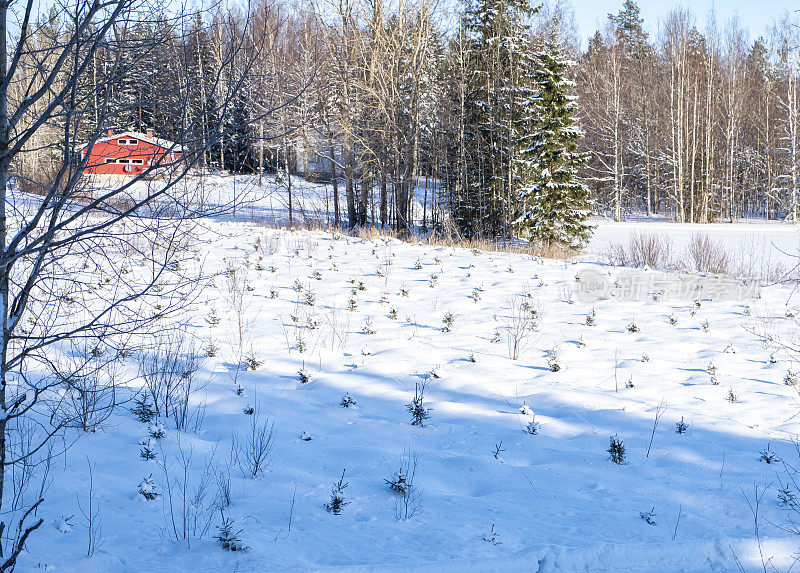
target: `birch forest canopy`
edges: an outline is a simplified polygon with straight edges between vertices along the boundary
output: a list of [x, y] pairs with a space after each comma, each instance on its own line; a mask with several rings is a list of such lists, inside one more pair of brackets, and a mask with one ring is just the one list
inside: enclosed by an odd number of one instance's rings
[[[655, 215], [681, 222], [731, 221], [743, 217], [798, 220], [800, 30], [796, 13], [777, 14], [768, 34], [753, 39], [742, 23], [673, 9], [650, 35], [634, 1], [625, 1], [582, 48], [568, 5], [536, 5], [524, 0], [469, 0], [455, 7], [426, 0], [385, 3], [381, 0], [316, 0], [298, 3], [258, 0], [251, 5], [200, 10], [187, 19], [165, 15], [114, 27], [82, 75], [87, 98], [75, 98], [83, 108], [80, 123], [66, 140], [57, 116], [40, 129], [11, 167], [23, 183], [59, 167], [72, 147], [105, 134], [107, 129], [149, 131], [197, 152], [204, 168], [251, 174], [278, 173], [282, 182], [300, 173], [327, 181], [332, 189], [332, 221], [334, 225], [391, 227], [403, 232], [419, 220], [423, 229], [470, 236], [521, 236], [572, 245], [583, 243], [589, 231], [588, 218], [594, 212], [620, 220], [635, 214]], [[72, 25], [70, 13], [54, 9], [23, 41], [30, 44], [29, 74], [47, 77], [48, 49], [58, 47]], [[11, 108], [27, 96], [11, 90]]]

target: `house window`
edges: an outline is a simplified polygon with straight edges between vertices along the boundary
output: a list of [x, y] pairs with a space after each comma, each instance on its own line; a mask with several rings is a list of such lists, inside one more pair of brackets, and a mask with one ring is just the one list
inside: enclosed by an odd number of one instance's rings
[[133, 159], [132, 158], [131, 163], [136, 164], [143, 164], [143, 160], [141, 159]]
[[105, 158], [105, 163], [107, 164], [111, 164], [116, 163], [116, 160], [113, 158]]
[[121, 158], [117, 160], [117, 163], [125, 164], [129, 163], [129, 159]]
[[123, 139], [118, 139], [118, 144], [121, 145], [138, 145], [138, 140], [136, 139], [129, 139], [121, 138]]

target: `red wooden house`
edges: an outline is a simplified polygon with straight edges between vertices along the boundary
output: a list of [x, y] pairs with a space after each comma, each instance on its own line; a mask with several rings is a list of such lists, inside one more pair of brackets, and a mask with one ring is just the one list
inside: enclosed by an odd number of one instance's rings
[[78, 148], [82, 160], [89, 154], [83, 171], [85, 175], [137, 175], [152, 167], [171, 164], [178, 160], [182, 157], [182, 147], [172, 142], [155, 137], [150, 130], [146, 134], [129, 131], [118, 134], [114, 134], [113, 130], [109, 129], [107, 137], [96, 140], [92, 145], [86, 144]]

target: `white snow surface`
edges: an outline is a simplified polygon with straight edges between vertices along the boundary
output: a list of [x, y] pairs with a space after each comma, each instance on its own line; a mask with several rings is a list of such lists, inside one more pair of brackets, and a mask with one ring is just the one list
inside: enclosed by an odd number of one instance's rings
[[[791, 311], [800, 306], [791, 284], [765, 286], [757, 300], [660, 300], [626, 301], [609, 298], [586, 304], [572, 296], [580, 270], [619, 271], [597, 262], [608, 241], [622, 239], [633, 229], [655, 229], [683, 242], [695, 229], [663, 223], [600, 224], [588, 254], [575, 261], [537, 259], [523, 255], [409, 244], [389, 239], [366, 240], [320, 232], [272, 229], [247, 221], [210, 221], [200, 250], [205, 270], [221, 273], [184, 321], [186, 332], [202, 345], [212, 338], [221, 350], [201, 366], [207, 385], [193, 400], [205, 413], [198, 431], [177, 432], [168, 418], [157, 454], [174, 461], [179, 447], [192, 453], [189, 478], [197, 485], [208, 462], [230, 467], [233, 504], [225, 510], [249, 551], [225, 552], [214, 538], [220, 512], [213, 513], [208, 531], [187, 541], [171, 541], [163, 472], [138, 454], [149, 428], [122, 407], [97, 432], [84, 435], [52, 466], [52, 482], [39, 513], [45, 524], [32, 535], [19, 562], [18, 571], [106, 572], [199, 571], [664, 571], [762, 571], [764, 561], [784, 572], [793, 564], [800, 540], [782, 529], [790, 515], [778, 502], [778, 486], [787, 481], [785, 467], [759, 460], [766, 447], [795, 468], [800, 461], [792, 440], [800, 431], [797, 388], [783, 383], [798, 358], [758, 334], [794, 341], [798, 327]], [[251, 419], [242, 410], [251, 405], [274, 424], [276, 436], [267, 472], [253, 480], [227, 462], [233, 433], [245, 436]], [[232, 350], [237, 320], [227, 300], [224, 272], [228, 264], [247, 266], [247, 344], [262, 364], [239, 375], [244, 394], [237, 396]], [[730, 245], [779, 245], [787, 258], [798, 250], [797, 228], [776, 224], [701, 226]], [[529, 337], [518, 360], [510, 360], [506, 340], [510, 299], [523, 295], [540, 312], [540, 328]], [[419, 512], [408, 520], [395, 518], [395, 497], [384, 480], [394, 477], [407, 449], [419, 456], [414, 488], [419, 495]], [[104, 541], [93, 557], [86, 557], [86, 530], [76, 502], [87, 503], [89, 457]], [[424, 427], [413, 426], [406, 408], [420, 382], [427, 382], [425, 406], [432, 409]], [[323, 508], [344, 468], [348, 504], [337, 517]], [[607, 451], [611, 435], [623, 440], [627, 457], [621, 466], [611, 462]], [[137, 495], [138, 484], [152, 473], [159, 499], [147, 502]], [[759, 508], [759, 537], [754, 533], [754, 486], [766, 491]], [[537, 436], [526, 433], [531, 409], [540, 425]], [[561, 369], [553, 373], [547, 359], [556, 348]], [[442, 330], [445, 313], [456, 315], [450, 333]], [[354, 408], [338, 405], [346, 392], [358, 402]], [[706, 367], [713, 362], [720, 385], [712, 385]], [[584, 317], [595, 308], [597, 325], [587, 327]], [[222, 320], [216, 327], [207, 322], [212, 307]], [[259, 238], [271, 253], [258, 254], [254, 247]], [[308, 290], [317, 296], [313, 308], [304, 302]], [[318, 329], [301, 328], [309, 319], [318, 318]], [[674, 431], [681, 418], [689, 427], [685, 434]], [[657, 408], [666, 409], [652, 435]], [[312, 377], [306, 385], [298, 380], [301, 369]], [[483, 540], [494, 525], [496, 543]], [[655, 526], [640, 517], [653, 510]], [[298, 351], [298, 334], [307, 348]]]

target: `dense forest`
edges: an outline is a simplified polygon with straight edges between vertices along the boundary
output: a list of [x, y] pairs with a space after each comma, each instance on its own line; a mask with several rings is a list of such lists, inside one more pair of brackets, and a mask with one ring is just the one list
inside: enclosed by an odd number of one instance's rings
[[[778, 15], [768, 34], [754, 39], [736, 19], [721, 24], [715, 17], [674, 9], [658, 26], [658, 36], [650, 36], [634, 0], [626, 0], [591, 38], [579, 39], [568, 5], [535, 5], [526, 0], [470, 0], [452, 10], [426, 0], [387, 4], [380, 0], [316, 0], [299, 4], [260, 0], [249, 8], [206, 10], [190, 18], [160, 17], [112, 29], [76, 85], [66, 115], [82, 109], [80, 125], [71, 132], [54, 120], [40, 130], [14, 168], [21, 179], [59, 163], [75, 145], [103, 135], [107, 129], [147, 131], [201, 150], [204, 167], [238, 173], [304, 173], [328, 181], [334, 191], [335, 224], [352, 226], [374, 224], [404, 230], [416, 219], [425, 227], [474, 236], [525, 234], [542, 240], [578, 244], [585, 238], [587, 217], [594, 211], [620, 220], [632, 214], [658, 215], [684, 223], [754, 217], [798, 219], [800, 120], [800, 32], [792, 14]], [[54, 12], [25, 40], [38, 57], [28, 63], [31, 74], [46, 77], [49, 49], [71, 35], [70, 15]], [[209, 133], [218, 135], [206, 146]]]

